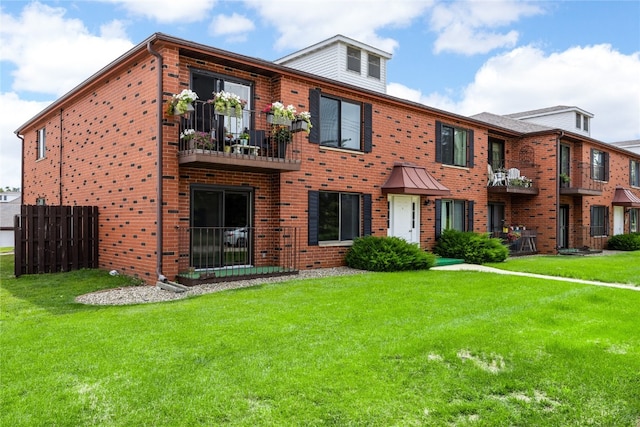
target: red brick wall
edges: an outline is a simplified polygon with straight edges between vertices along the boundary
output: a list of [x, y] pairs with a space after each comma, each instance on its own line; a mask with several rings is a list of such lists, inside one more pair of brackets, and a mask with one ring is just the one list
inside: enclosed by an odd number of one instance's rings
[[[25, 132], [24, 204], [35, 204], [37, 197], [45, 197], [47, 205], [94, 205], [99, 207], [99, 228], [100, 268], [113, 269], [148, 280], [155, 276], [155, 224], [157, 175], [156, 170], [156, 59], [147, 55], [130, 61], [115, 77], [105, 78], [77, 93], [61, 111], [57, 111]], [[47, 131], [47, 147], [46, 158], [36, 162], [36, 131], [44, 125]]]

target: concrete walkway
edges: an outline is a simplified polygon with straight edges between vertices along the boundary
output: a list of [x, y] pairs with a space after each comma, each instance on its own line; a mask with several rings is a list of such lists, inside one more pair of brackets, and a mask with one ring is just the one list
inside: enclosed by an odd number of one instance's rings
[[467, 271], [474, 271], [508, 275], [523, 276], [543, 279], [592, 285], [624, 289], [636, 291], [640, 291], [640, 286], [629, 284], [610, 283], [578, 279], [544, 275], [531, 273], [518, 272], [499, 269], [482, 265], [468, 264], [457, 264], [444, 266], [432, 267], [431, 270]]

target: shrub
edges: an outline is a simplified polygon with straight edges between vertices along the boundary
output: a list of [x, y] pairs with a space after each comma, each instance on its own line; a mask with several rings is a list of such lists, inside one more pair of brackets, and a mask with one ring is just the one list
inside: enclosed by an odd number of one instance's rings
[[384, 237], [368, 236], [354, 239], [354, 243], [347, 253], [345, 258], [346, 264], [350, 267], [364, 270], [375, 271], [398, 271], [428, 269], [435, 264], [435, 256], [422, 250], [417, 246], [397, 237]]
[[628, 234], [621, 234], [613, 236], [608, 240], [608, 249], [617, 250], [627, 251], [631, 251], [640, 250], [640, 233], [632, 233]]
[[480, 264], [488, 262], [503, 262], [508, 256], [509, 252], [507, 247], [498, 238], [492, 238], [487, 234], [471, 232], [464, 232], [448, 229], [443, 232], [434, 249], [434, 253], [443, 257], [463, 259], [466, 263]]

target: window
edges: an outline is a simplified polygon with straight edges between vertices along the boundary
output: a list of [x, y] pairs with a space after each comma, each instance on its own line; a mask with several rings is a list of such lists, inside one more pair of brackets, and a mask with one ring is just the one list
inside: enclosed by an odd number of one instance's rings
[[309, 93], [309, 110], [311, 117], [312, 127], [309, 134], [309, 142], [331, 147], [359, 150], [368, 153], [372, 151], [372, 104], [366, 103], [357, 103], [335, 97], [323, 96], [320, 89], [311, 89]]
[[354, 103], [326, 97], [322, 97], [320, 104], [320, 127], [321, 145], [339, 148], [345, 148], [359, 150], [361, 130], [360, 126], [361, 120], [361, 105]]
[[214, 92], [218, 92], [223, 90], [237, 95], [242, 99], [247, 101], [241, 116], [242, 117], [224, 120], [224, 116], [216, 116], [211, 104], [204, 102], [194, 102], [196, 110], [194, 114], [192, 114], [186, 127], [191, 127], [199, 131], [209, 132], [213, 131], [216, 135], [223, 135], [227, 133], [231, 133], [237, 136], [246, 128], [252, 130], [251, 111], [254, 107], [252, 104], [252, 91], [253, 87], [251, 82], [233, 78], [226, 76], [200, 70], [194, 70], [191, 75], [191, 87], [198, 95], [200, 101], [205, 101], [212, 98]]
[[640, 187], [640, 162], [638, 161], [630, 160], [630, 185], [638, 187]]
[[633, 208], [629, 210], [630, 231], [631, 233], [635, 233], [640, 231], [639, 224], [638, 225], [640, 214], [640, 209], [636, 208]]
[[488, 162], [492, 167], [494, 171], [501, 168], [505, 168], [504, 153], [504, 141], [495, 139], [493, 138], [489, 138], [489, 157]]
[[608, 236], [608, 208], [605, 206], [591, 206], [591, 217], [590, 236]]
[[435, 220], [436, 238], [440, 237], [443, 230], [450, 229], [454, 229], [460, 231], [473, 231], [474, 205], [473, 201], [437, 199], [435, 203], [436, 216]]
[[308, 211], [309, 219], [309, 245], [316, 245], [320, 242], [350, 242], [356, 237], [371, 234], [371, 194], [363, 194], [323, 191], [309, 191], [309, 207]]
[[381, 75], [381, 61], [380, 57], [374, 55], [368, 54], [368, 76], [376, 79], [380, 79]]
[[361, 69], [361, 51], [353, 47], [347, 46], [347, 69], [351, 71], [356, 71], [354, 72], [360, 73]]
[[44, 128], [37, 130], [37, 159], [41, 159], [45, 157], [46, 151], [46, 133], [45, 128]]
[[576, 127], [577, 129], [581, 129], [588, 132], [589, 130], [589, 117], [580, 113], [576, 112]]
[[450, 165], [468, 167], [473, 167], [473, 131], [442, 124], [436, 121], [436, 161]]
[[608, 181], [608, 153], [599, 150], [593, 149], [591, 151], [591, 178], [595, 180]]

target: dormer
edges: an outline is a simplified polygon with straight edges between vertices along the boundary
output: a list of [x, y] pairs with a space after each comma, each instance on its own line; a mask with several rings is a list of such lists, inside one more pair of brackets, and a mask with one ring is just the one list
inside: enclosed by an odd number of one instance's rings
[[333, 37], [274, 61], [275, 63], [370, 90], [386, 93], [386, 63], [393, 56], [389, 53], [341, 35], [337, 35]]
[[549, 127], [554, 128], [561, 129], [585, 136], [590, 137], [591, 121], [594, 116], [593, 114], [574, 106], [557, 106], [546, 108], [505, 115], [506, 117]]

